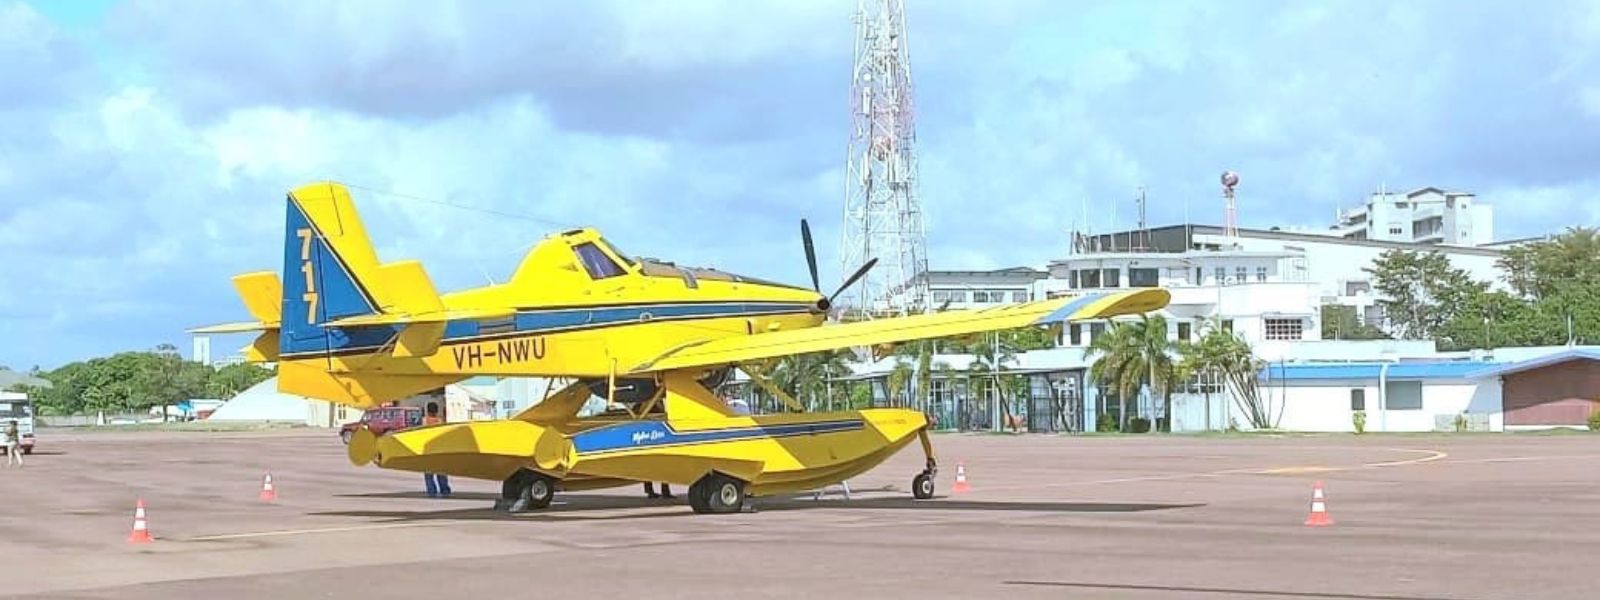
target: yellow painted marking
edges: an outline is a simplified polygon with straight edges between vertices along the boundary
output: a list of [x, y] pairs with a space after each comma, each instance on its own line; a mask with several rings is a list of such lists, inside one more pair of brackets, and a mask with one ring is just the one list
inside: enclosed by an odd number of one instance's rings
[[392, 529], [439, 526], [447, 523], [398, 523], [394, 524], [385, 524], [293, 530], [282, 530], [201, 536], [183, 539], [182, 541], [209, 541], [297, 535]]
[[1441, 451], [1420, 449], [1389, 448], [1385, 450], [1400, 452], [1422, 453], [1430, 455], [1420, 458], [1408, 460], [1365, 464], [1363, 467], [1372, 468], [1412, 465], [1440, 460], [1447, 457], [1447, 453]]

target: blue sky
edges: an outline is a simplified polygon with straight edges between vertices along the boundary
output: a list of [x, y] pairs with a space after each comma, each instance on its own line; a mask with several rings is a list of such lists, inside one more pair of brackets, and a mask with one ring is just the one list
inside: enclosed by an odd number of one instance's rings
[[[852, 28], [850, 0], [626, 2], [20, 2], [0, 0], [0, 298], [0, 364], [26, 369], [169, 342], [189, 348], [185, 327], [243, 317], [227, 278], [237, 272], [277, 268], [282, 195], [301, 182], [332, 178], [398, 194], [358, 191], [358, 202], [384, 259], [420, 258], [443, 289], [470, 286], [507, 275], [526, 246], [559, 226], [594, 225], [632, 252], [796, 282], [806, 279], [796, 221], [812, 220], [827, 280], [836, 281]], [[908, 15], [930, 259], [935, 269], [1040, 265], [1064, 252], [1065, 232], [1086, 222], [1101, 230], [1133, 223], [1136, 186], [1147, 186], [1153, 224], [1221, 221], [1216, 174], [1237, 169], [1242, 225], [1322, 226], [1378, 186], [1463, 188], [1496, 207], [1498, 238], [1528, 236], [1600, 221], [1600, 5], [1590, 2], [1170, 2], [1001, 2], [914, 2]], [[521, 219], [453, 208], [415, 198], [492, 209]]]

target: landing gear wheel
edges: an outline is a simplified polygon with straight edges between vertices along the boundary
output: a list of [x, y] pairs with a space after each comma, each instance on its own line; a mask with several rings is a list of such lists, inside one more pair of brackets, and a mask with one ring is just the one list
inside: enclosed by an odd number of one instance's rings
[[703, 478], [691, 487], [690, 499], [691, 505], [697, 513], [726, 514], [740, 512], [746, 499], [745, 482], [717, 473], [712, 473]]
[[924, 500], [934, 498], [935, 485], [933, 476], [929, 472], [925, 471], [914, 477], [912, 484], [913, 495], [915, 499]]
[[510, 512], [521, 512], [548, 507], [552, 500], [556, 485], [555, 480], [547, 475], [529, 470], [523, 468], [502, 483], [501, 498], [496, 500], [495, 509]]
[[711, 476], [708, 476], [694, 482], [690, 487], [688, 493], [688, 502], [694, 512], [702, 514], [710, 512], [707, 503], [707, 484]]
[[528, 508], [533, 509], [540, 509], [547, 508], [552, 502], [555, 490], [555, 479], [542, 474], [538, 474], [528, 484], [523, 495], [528, 499]]

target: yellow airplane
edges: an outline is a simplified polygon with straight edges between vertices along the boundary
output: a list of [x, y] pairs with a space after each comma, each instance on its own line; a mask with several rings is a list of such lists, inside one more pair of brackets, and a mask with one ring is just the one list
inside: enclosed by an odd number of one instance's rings
[[[347, 447], [353, 464], [502, 481], [499, 510], [518, 511], [546, 507], [556, 492], [648, 482], [688, 485], [690, 505], [699, 513], [736, 512], [752, 497], [815, 490], [865, 472], [919, 438], [927, 466], [911, 481], [914, 498], [933, 498], [937, 468], [923, 412], [906, 409], [875, 409], [811, 413], [763, 376], [765, 365], [784, 356], [855, 347], [885, 348], [895, 343], [1153, 311], [1170, 301], [1165, 289], [1148, 289], [827, 325], [837, 294], [822, 295], [808, 226], [801, 222], [813, 290], [707, 269], [683, 267], [627, 255], [591, 228], [574, 229], [549, 236], [533, 247], [507, 282], [440, 295], [418, 261], [380, 262], [345, 186], [323, 181], [294, 189], [287, 196], [282, 278], [270, 271], [238, 275], [232, 280], [253, 321], [193, 329], [195, 333], [262, 332], [245, 351], [251, 362], [276, 362], [279, 390], [359, 408], [376, 407], [479, 375], [571, 378], [577, 381], [510, 419], [424, 426], [378, 436], [359, 429]], [[792, 409], [788, 414], [738, 415], [712, 391], [737, 367]], [[593, 395], [623, 409], [580, 419], [578, 411]], [[872, 267], [871, 261], [846, 280], [844, 291]]]

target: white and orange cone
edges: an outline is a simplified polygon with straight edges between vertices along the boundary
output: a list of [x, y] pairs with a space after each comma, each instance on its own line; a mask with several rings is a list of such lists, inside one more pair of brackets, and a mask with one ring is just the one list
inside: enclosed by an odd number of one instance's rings
[[1314, 485], [1310, 513], [1304, 524], [1306, 526], [1319, 527], [1330, 526], [1335, 523], [1328, 514], [1326, 499], [1322, 481], [1317, 481]]
[[259, 497], [262, 502], [270, 502], [275, 501], [277, 497], [271, 474], [267, 473], [264, 478]]
[[967, 480], [966, 474], [963, 462], [958, 462], [958, 466], [955, 483], [952, 488], [952, 493], [963, 493], [971, 491], [971, 487]]
[[128, 539], [129, 543], [150, 543], [153, 539], [148, 528], [144, 504], [141, 498], [137, 500], [136, 505], [132, 530]]

